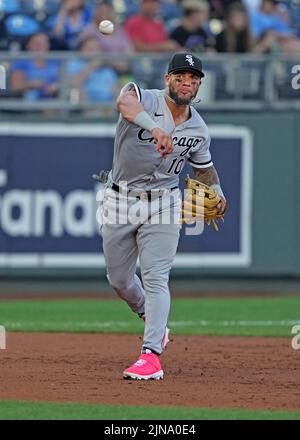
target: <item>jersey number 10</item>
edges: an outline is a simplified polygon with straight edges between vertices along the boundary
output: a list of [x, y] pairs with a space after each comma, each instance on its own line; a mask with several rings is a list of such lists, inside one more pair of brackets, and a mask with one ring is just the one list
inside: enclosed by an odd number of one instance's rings
[[174, 158], [176, 159], [173, 159], [172, 163], [167, 172], [170, 173], [174, 172], [174, 174], [178, 175], [182, 170], [185, 161], [186, 160], [182, 158], [178, 160], [178, 158]]

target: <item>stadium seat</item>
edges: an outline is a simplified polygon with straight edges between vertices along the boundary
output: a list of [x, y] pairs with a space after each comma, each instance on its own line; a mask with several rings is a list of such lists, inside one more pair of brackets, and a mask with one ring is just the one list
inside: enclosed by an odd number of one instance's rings
[[28, 36], [32, 35], [40, 30], [40, 26], [34, 17], [27, 14], [8, 14], [3, 17], [0, 21], [0, 50], [20, 50], [23, 48]]
[[161, 14], [165, 22], [173, 19], [180, 19], [182, 16], [182, 12], [181, 8], [177, 5], [171, 3], [167, 3], [161, 2], [161, 9], [160, 7]]
[[5, 24], [7, 32], [10, 36], [15, 37], [13, 36], [20, 37], [26, 37], [35, 33], [39, 31], [40, 27], [38, 23], [35, 18], [29, 15], [21, 14], [13, 14], [9, 16], [5, 19]]
[[0, 3], [0, 12], [3, 12], [4, 14], [15, 13], [20, 11], [21, 9], [20, 1], [18, 0], [2, 0]]

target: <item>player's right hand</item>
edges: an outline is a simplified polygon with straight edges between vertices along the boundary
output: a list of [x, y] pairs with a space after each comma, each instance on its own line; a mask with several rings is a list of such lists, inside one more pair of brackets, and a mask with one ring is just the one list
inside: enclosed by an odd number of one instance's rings
[[166, 158], [173, 150], [174, 149], [173, 144], [173, 140], [171, 136], [159, 128], [155, 128], [152, 130], [152, 134], [155, 140], [156, 146], [156, 151], [164, 158]]

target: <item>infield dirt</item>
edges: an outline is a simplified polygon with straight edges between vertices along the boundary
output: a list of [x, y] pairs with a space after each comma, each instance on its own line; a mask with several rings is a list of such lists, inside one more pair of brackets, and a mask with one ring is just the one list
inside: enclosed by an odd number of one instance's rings
[[299, 351], [292, 350], [290, 338], [182, 336], [176, 336], [161, 358], [166, 378], [162, 381], [141, 382], [122, 380], [122, 371], [137, 359], [141, 342], [139, 336], [127, 335], [20, 333], [9, 333], [7, 340], [7, 350], [0, 350], [0, 374], [1, 380], [0, 399], [11, 399], [37, 401], [72, 402], [135, 405], [160, 405], [217, 408], [238, 408], [300, 410], [300, 386]]

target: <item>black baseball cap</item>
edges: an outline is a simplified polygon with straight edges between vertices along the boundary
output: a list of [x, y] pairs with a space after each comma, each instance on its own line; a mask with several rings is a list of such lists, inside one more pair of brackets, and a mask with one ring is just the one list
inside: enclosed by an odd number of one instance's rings
[[202, 63], [200, 59], [194, 55], [189, 53], [178, 53], [173, 56], [169, 64], [168, 69], [168, 74], [177, 72], [178, 71], [190, 71], [194, 72], [200, 76], [200, 78], [204, 77], [205, 76], [202, 70]]

